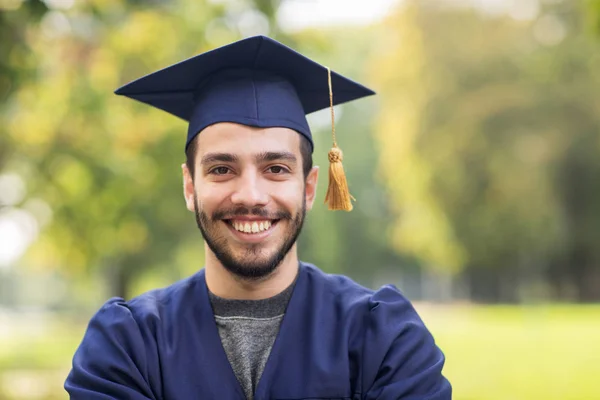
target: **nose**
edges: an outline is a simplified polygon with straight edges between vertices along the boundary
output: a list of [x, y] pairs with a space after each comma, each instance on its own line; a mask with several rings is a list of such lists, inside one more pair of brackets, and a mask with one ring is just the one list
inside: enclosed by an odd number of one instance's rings
[[267, 205], [269, 196], [261, 186], [259, 177], [254, 173], [248, 172], [239, 177], [236, 183], [237, 185], [234, 192], [231, 197], [231, 203], [249, 208]]

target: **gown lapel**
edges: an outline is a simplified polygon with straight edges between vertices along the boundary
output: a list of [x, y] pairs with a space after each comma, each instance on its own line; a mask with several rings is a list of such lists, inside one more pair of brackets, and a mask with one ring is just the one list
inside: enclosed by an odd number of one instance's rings
[[210, 388], [209, 392], [214, 396], [210, 398], [237, 399], [246, 399], [242, 389], [233, 370], [222, 345], [211, 304], [209, 299], [208, 290], [205, 279], [205, 273], [202, 269], [200, 280], [200, 307], [198, 307], [200, 326], [200, 334], [197, 339], [204, 342], [202, 345], [203, 358], [197, 361], [201, 364], [200, 370], [206, 377], [198, 377]]
[[302, 353], [304, 346], [299, 342], [310, 323], [304, 302], [307, 297], [308, 285], [308, 278], [305, 267], [300, 264], [297, 280], [277, 336], [255, 392], [254, 400], [271, 400], [273, 392], [281, 392], [277, 389], [297, 382], [301, 377], [293, 373], [297, 369], [302, 368]]

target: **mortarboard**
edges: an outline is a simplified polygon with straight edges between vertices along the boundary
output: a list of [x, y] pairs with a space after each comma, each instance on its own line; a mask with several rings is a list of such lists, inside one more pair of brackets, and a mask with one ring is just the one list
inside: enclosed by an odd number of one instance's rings
[[[331, 209], [351, 210], [352, 206], [341, 162], [342, 154], [337, 146], [333, 121], [333, 106], [374, 94], [371, 90], [332, 71], [273, 39], [263, 36], [257, 36], [238, 41], [193, 57], [140, 78], [119, 88], [115, 92], [163, 110], [188, 121], [188, 130], [186, 146], [206, 127], [219, 122], [232, 122], [255, 127], [284, 127], [292, 129], [305, 136], [313, 147], [312, 135], [305, 115], [330, 106], [332, 114], [333, 147], [329, 154], [330, 166], [330, 181], [326, 199]], [[331, 88], [335, 86], [335, 97]]]

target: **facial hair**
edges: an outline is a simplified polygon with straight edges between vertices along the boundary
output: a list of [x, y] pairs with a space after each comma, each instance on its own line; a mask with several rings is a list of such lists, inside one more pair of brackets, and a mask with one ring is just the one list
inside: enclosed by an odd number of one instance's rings
[[[238, 207], [233, 209], [215, 211], [210, 217], [201, 209], [196, 195], [194, 194], [195, 217], [198, 227], [208, 246], [227, 271], [244, 280], [261, 280], [274, 272], [291, 249], [296, 241], [301, 231], [306, 213], [306, 204], [304, 196], [301, 207], [294, 218], [288, 211], [280, 211], [273, 214], [260, 207], [254, 208]], [[220, 232], [218, 225], [224, 219], [230, 219], [237, 216], [252, 216], [261, 216], [267, 219], [278, 219], [278, 225], [283, 222], [287, 222], [287, 228], [283, 235], [284, 241], [270, 254], [261, 254], [264, 252], [262, 243], [246, 244], [245, 252], [237, 258], [230, 248], [231, 244], [224, 234]]]

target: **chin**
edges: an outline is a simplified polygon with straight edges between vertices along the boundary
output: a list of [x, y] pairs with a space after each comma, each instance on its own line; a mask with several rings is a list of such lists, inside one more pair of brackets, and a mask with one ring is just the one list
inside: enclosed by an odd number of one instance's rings
[[232, 263], [222, 262], [224, 268], [234, 275], [246, 280], [258, 280], [263, 279], [271, 275], [278, 269], [280, 262], [278, 263], [268, 262], [271, 260], [254, 260], [250, 261], [246, 260], [242, 263]]

